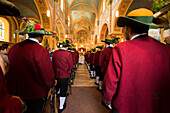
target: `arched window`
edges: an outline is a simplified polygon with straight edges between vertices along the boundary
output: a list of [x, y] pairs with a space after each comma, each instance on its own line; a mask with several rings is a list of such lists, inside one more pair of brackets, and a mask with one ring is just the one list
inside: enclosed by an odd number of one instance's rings
[[61, 11], [63, 11], [63, 0], [61, 0], [61, 4], [60, 2], [61, 7]]
[[107, 0], [103, 0], [103, 13], [105, 10], [105, 1]]
[[4, 22], [3, 24], [2, 20], [0, 20], [0, 39], [4, 39]]

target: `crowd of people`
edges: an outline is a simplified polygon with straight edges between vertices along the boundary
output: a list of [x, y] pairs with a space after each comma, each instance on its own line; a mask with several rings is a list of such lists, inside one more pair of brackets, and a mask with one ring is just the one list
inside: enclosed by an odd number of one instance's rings
[[27, 26], [27, 30], [30, 27], [35, 28], [30, 31], [25, 32], [29, 35], [29, 38], [12, 46], [9, 51], [8, 45], [2, 45], [1, 47], [0, 62], [1, 66], [0, 70], [1, 78], [1, 90], [0, 97], [3, 98], [3, 101], [0, 101], [0, 113], [11, 113], [7, 111], [11, 111], [13, 113], [22, 113], [20, 112], [29, 113], [42, 113], [46, 104], [47, 99], [50, 88], [55, 87], [57, 94], [59, 98], [60, 102], [58, 113], [61, 113], [65, 109], [66, 105], [66, 97], [68, 96], [67, 91], [69, 83], [74, 81], [75, 71], [78, 65], [78, 59], [79, 55], [77, 51], [73, 48], [68, 48], [72, 45], [69, 39], [65, 39], [64, 41], [59, 41], [58, 46], [59, 50], [54, 51], [52, 54], [52, 59], [50, 59], [50, 55], [48, 50], [39, 44], [42, 42], [44, 35], [52, 35], [52, 33], [46, 31], [38, 24], [32, 21], [32, 25]]
[[[148, 35], [149, 26], [156, 27], [165, 27], [159, 24], [157, 25], [153, 23], [153, 12], [144, 8], [142, 8], [131, 11], [126, 17], [119, 17], [117, 23], [118, 27], [123, 27], [124, 36], [127, 41], [117, 44], [119, 38], [115, 35], [111, 35], [105, 39], [105, 49], [102, 45], [98, 46], [85, 54], [85, 62], [90, 74], [90, 78], [95, 78], [96, 80], [95, 84], [98, 85], [97, 91], [98, 90], [103, 93], [103, 97], [102, 104], [109, 109], [112, 109], [114, 113], [170, 113], [170, 46], [170, 29], [165, 30], [165, 41], [167, 45], [161, 43]], [[44, 35], [51, 35], [53, 34], [45, 30], [38, 24], [32, 21], [32, 24], [26, 27], [29, 38], [16, 44], [9, 49], [9, 46], [5, 44], [0, 47], [0, 98], [0, 113], [42, 113], [47, 100], [48, 94], [51, 87], [55, 87], [57, 96], [59, 96], [60, 103], [59, 106], [58, 113], [61, 113], [66, 107], [66, 99], [68, 95], [67, 90], [69, 85], [74, 82], [75, 74], [78, 64], [79, 55], [74, 48], [70, 48], [72, 45], [71, 41], [67, 39], [59, 41], [57, 45], [59, 50], [54, 51], [51, 55], [52, 59], [50, 59], [49, 51], [39, 44], [42, 42]]]

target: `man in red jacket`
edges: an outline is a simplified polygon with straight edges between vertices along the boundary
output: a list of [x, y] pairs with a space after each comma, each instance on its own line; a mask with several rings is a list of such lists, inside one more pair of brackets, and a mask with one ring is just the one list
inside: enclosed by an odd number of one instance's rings
[[94, 64], [93, 60], [95, 52], [95, 49], [92, 49], [91, 48], [92, 52], [89, 56], [89, 60], [91, 73], [90, 76], [91, 74], [90, 78], [93, 78], [91, 79], [95, 78], [96, 74], [95, 67], [94, 69]]
[[101, 72], [101, 67], [99, 65], [99, 59], [101, 51], [103, 47], [102, 46], [98, 46], [96, 47], [97, 51], [94, 55], [93, 62], [93, 63], [95, 67], [96, 75], [96, 80], [95, 84], [98, 85], [99, 85], [99, 79]]
[[[43, 35], [48, 35], [53, 34], [44, 30], [43, 30], [39, 24], [32, 23], [32, 25], [27, 26], [26, 30], [29, 36], [29, 38], [21, 42], [16, 44], [10, 49], [8, 54], [9, 62], [9, 69], [7, 75], [7, 85], [9, 93], [21, 97], [21, 98], [27, 106], [27, 111], [24, 113], [41, 113], [45, 104], [47, 95], [51, 86], [53, 86], [55, 78], [52, 66], [50, 59], [49, 51], [39, 44], [40, 43], [41, 43], [43, 39]], [[32, 30], [28, 28], [31, 26]]]
[[106, 48], [101, 51], [99, 59], [99, 65], [101, 68], [101, 72], [103, 73], [100, 74], [99, 83], [99, 87], [97, 89], [98, 91], [102, 91], [103, 80], [105, 75], [105, 71], [106, 72], [110, 57], [112, 53], [113, 44], [114, 38], [108, 37], [107, 37], [105, 41], [101, 41], [104, 42], [105, 42], [106, 46]]
[[69, 83], [71, 68], [72, 70], [74, 63], [73, 65], [72, 54], [66, 50], [68, 49], [68, 46], [70, 46], [68, 40], [64, 40], [66, 41], [59, 41], [58, 45], [59, 49], [60, 50], [57, 50], [53, 53], [52, 60], [54, 72], [57, 79], [57, 92], [60, 92], [60, 103], [58, 113], [60, 113], [65, 109], [66, 105], [66, 94], [68, 87], [68, 83]]
[[114, 113], [125, 113], [170, 113], [170, 48], [156, 40], [152, 38], [147, 36], [150, 25], [155, 25], [152, 23], [153, 17], [153, 13], [149, 10], [144, 8], [140, 8], [132, 11], [125, 17], [119, 17], [117, 23], [118, 27], [123, 27], [124, 35], [128, 41], [121, 43], [117, 45], [113, 48], [113, 53], [110, 59], [106, 75], [105, 76], [103, 86], [103, 93], [104, 95], [103, 100], [109, 108], [113, 107]]

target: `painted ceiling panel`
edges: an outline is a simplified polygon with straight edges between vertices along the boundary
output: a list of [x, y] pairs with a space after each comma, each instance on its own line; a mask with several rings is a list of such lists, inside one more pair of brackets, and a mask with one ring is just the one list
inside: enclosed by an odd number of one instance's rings
[[79, 15], [80, 15], [81, 12], [77, 11], [71, 11], [72, 21]]
[[91, 8], [85, 5], [77, 5], [79, 6], [75, 6], [72, 10], [73, 11], [74, 10], [87, 11], [93, 12], [95, 11]]
[[78, 16], [75, 21], [79, 19], [86, 19], [90, 21], [91, 21], [86, 15], [82, 14], [83, 15]]
[[97, 9], [98, 9], [99, 0], [92, 0], [94, 3]]
[[94, 16], [94, 13], [88, 12], [87, 12], [84, 14], [90, 18], [92, 23], [93, 23], [93, 22], [94, 18], [93, 20]]
[[[35, 13], [37, 13], [38, 16], [39, 14], [37, 8], [34, 2], [34, 0], [14, 0], [20, 2], [29, 7], [33, 9]], [[14, 3], [15, 5], [15, 2]]]
[[69, 7], [70, 3], [73, 3], [71, 2], [75, 0], [67, 0], [67, 4]]
[[29, 9], [22, 5], [15, 3], [14, 3], [18, 8], [23, 16], [25, 16], [30, 17], [28, 16], [33, 17], [39, 18], [33, 11]]
[[75, 0], [71, 5], [71, 7], [75, 5], [76, 4], [81, 3], [85, 3], [90, 5], [95, 8], [95, 7], [91, 1], [92, 0]]

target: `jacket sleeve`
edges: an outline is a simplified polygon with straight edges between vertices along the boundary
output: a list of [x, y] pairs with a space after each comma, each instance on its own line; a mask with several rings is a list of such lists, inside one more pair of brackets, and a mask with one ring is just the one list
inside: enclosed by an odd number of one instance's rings
[[104, 63], [104, 54], [105, 56], [104, 51], [101, 51], [99, 59], [99, 66], [102, 67]]
[[50, 55], [48, 51], [49, 50], [43, 49], [42, 49], [38, 51], [39, 55], [37, 55], [39, 56], [35, 55], [35, 62], [38, 68], [38, 70], [41, 76], [42, 81], [44, 85], [44, 87], [49, 89], [50, 87], [54, 85], [55, 75], [54, 77], [54, 72], [52, 66], [51, 60], [50, 59]]
[[72, 69], [74, 65], [73, 62], [73, 58], [71, 52], [68, 56], [68, 60], [69, 70], [70, 72], [71, 70]]
[[122, 69], [121, 52], [118, 48], [114, 48], [113, 51], [112, 56], [111, 54], [110, 60], [105, 77], [103, 83], [103, 100], [107, 105], [110, 104], [111, 99], [112, 101], [113, 96], [115, 93], [117, 89], [117, 85], [119, 80], [120, 80], [121, 72]]
[[93, 59], [93, 65], [97, 64], [95, 62], [95, 58], [97, 51], [95, 54], [94, 52]]

